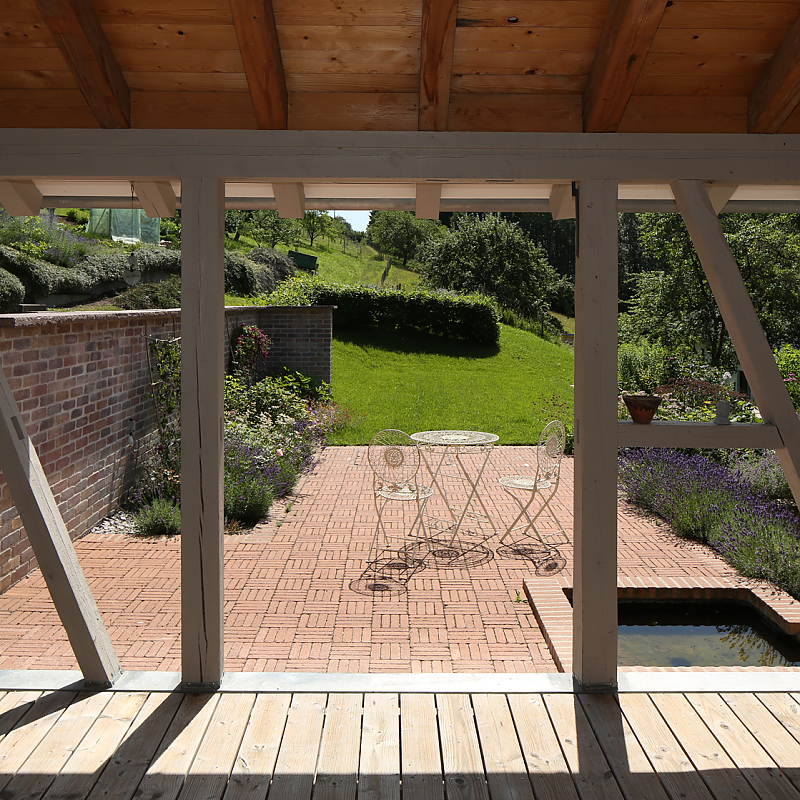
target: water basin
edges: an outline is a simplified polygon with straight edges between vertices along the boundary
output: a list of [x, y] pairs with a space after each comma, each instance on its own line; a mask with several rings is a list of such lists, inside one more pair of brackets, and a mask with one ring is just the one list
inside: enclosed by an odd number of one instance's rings
[[800, 640], [775, 628], [750, 604], [727, 601], [692, 601], [672, 600], [651, 601], [637, 599], [618, 601], [619, 623], [618, 663], [622, 666], [671, 666], [675, 667], [728, 666], [800, 666]]

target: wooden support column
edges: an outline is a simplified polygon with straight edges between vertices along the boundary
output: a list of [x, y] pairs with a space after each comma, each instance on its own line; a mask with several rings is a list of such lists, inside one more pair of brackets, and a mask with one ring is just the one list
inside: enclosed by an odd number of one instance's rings
[[577, 220], [575, 375], [575, 434], [573, 670], [575, 678], [586, 691], [612, 691], [616, 686], [617, 660], [617, 289], [618, 251], [617, 182], [612, 180], [580, 181], [577, 202]]
[[694, 179], [672, 182], [672, 191], [696, 250], [764, 422], [775, 424], [783, 444], [776, 452], [796, 502], [800, 505], [800, 421], [782, 379], [737, 264], [723, 234], [718, 218], [702, 182]]
[[122, 671], [114, 649], [78, 560], [75, 550], [35, 450], [28, 436], [23, 420], [3, 371], [0, 368], [0, 467], [7, 484], [57, 611], [66, 631], [80, 668], [87, 683], [102, 686], [113, 684]]
[[182, 668], [184, 685], [212, 689], [220, 684], [223, 672], [223, 473], [224, 289], [224, 182], [216, 178], [190, 177], [182, 179], [182, 251], [181, 374], [181, 520]]

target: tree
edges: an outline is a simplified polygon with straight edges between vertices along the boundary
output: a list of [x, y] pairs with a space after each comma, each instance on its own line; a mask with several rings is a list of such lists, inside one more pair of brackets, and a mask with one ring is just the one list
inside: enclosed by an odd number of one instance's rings
[[372, 212], [366, 232], [368, 240], [374, 243], [382, 253], [402, 259], [403, 267], [407, 266], [408, 260], [414, 256], [422, 243], [438, 233], [443, 227], [437, 221], [417, 219], [413, 213], [405, 211], [381, 211]]
[[330, 219], [326, 211], [306, 211], [301, 223], [302, 227], [309, 237], [312, 248], [316, 237], [325, 233], [330, 223]]
[[249, 235], [259, 243], [264, 243], [274, 249], [279, 242], [293, 247], [297, 237], [299, 226], [297, 220], [280, 217], [279, 212], [272, 210], [258, 210], [251, 213], [251, 217], [243, 227]]
[[244, 227], [250, 219], [252, 212], [238, 209], [225, 210], [225, 231], [229, 236], [233, 236], [235, 241], [238, 241], [240, 236], [243, 231]]
[[[648, 339], [660, 342], [676, 351], [702, 351], [712, 365], [733, 365], [735, 357], [725, 325], [681, 217], [677, 214], [641, 214], [640, 228], [645, 251], [663, 264], [664, 269], [641, 273], [635, 277], [635, 292], [629, 303], [629, 313], [621, 318], [620, 337], [624, 340]], [[720, 217], [723, 229], [770, 344], [774, 349], [784, 344], [800, 344], [800, 242], [795, 215], [761, 215], [727, 214]]]
[[478, 215], [460, 214], [453, 219], [451, 228], [438, 237], [428, 240], [421, 251], [422, 275], [429, 286], [461, 292], [480, 292], [494, 298], [500, 305], [529, 318], [538, 319], [549, 307], [550, 292], [558, 282], [558, 275], [548, 262], [543, 249], [528, 238], [519, 226], [495, 214]]

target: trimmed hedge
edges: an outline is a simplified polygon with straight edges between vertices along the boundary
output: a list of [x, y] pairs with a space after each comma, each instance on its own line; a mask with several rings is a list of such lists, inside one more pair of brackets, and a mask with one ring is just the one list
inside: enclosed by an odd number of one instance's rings
[[19, 306], [24, 297], [25, 289], [23, 285], [16, 276], [5, 270], [0, 268], [0, 313], [12, 313], [18, 311]]
[[424, 290], [405, 291], [366, 286], [358, 287], [336, 284], [327, 284], [315, 276], [298, 276], [282, 283], [277, 290], [265, 298], [265, 305], [333, 305], [337, 307], [333, 316], [334, 327], [346, 329], [374, 327], [406, 333], [430, 335], [494, 346], [499, 342], [500, 328], [497, 308], [491, 300], [481, 295], [462, 295]]
[[17, 277], [25, 288], [25, 298], [29, 300], [54, 294], [87, 294], [95, 282], [89, 274], [80, 268], [66, 269], [26, 255], [12, 248], [0, 245], [0, 267]]
[[289, 257], [282, 253], [273, 249], [265, 248], [255, 248], [247, 253], [247, 257], [252, 261], [264, 266], [268, 267], [274, 276], [275, 283], [278, 283], [296, 275], [296, 268], [293, 261]]

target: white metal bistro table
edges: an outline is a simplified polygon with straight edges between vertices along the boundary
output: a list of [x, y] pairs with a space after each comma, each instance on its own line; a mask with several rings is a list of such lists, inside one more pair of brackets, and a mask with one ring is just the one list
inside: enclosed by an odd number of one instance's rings
[[[436, 526], [432, 525], [431, 540], [437, 546], [433, 554], [438, 555], [437, 562], [481, 563], [494, 557], [491, 551], [482, 546], [482, 542], [494, 535], [497, 530], [481, 496], [478, 487], [492, 451], [499, 437], [491, 433], [462, 430], [435, 430], [415, 433], [410, 436], [417, 444], [424, 464], [431, 477], [433, 489], [443, 502], [446, 509], [447, 519], [438, 521], [443, 529], [436, 532]], [[488, 536], [466, 530], [465, 521], [482, 519], [492, 527], [492, 533]], [[452, 491], [446, 491], [444, 483], [446, 478], [455, 478], [464, 485], [464, 497], [454, 497]]]

